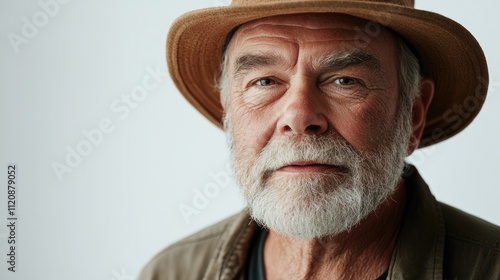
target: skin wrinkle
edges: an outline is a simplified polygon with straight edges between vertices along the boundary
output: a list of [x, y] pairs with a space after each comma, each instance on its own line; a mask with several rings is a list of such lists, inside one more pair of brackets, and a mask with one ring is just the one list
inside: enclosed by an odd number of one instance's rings
[[[310, 26], [316, 24], [312, 21], [308, 20], [307, 16], [300, 15], [296, 15], [296, 22], [281, 22], [280, 25], [284, 26], [293, 27], [297, 27], [312, 30], [326, 30], [332, 27]], [[271, 27], [275, 26], [272, 24], [260, 21], [253, 21], [255, 22], [246, 23], [245, 25], [248, 30], [251, 30], [257, 28]], [[341, 30], [352, 31], [352, 27], [350, 25], [337, 22], [335, 24], [335, 28]], [[295, 23], [302, 21], [302, 24]], [[381, 27], [383, 25], [377, 25]], [[266, 35], [261, 35], [264, 36]]]
[[[403, 95], [411, 95], [410, 101], [414, 100], [418, 94], [418, 90], [414, 95], [414, 89], [407, 87], [411, 82], [411, 77], [418, 75], [418, 65], [416, 65], [417, 73], [413, 72], [406, 66], [412, 64], [418, 64], [418, 62], [411, 51], [406, 44], [404, 40], [399, 38], [399, 35], [379, 24], [373, 23], [383, 31], [387, 31], [397, 38], [400, 46], [400, 50], [412, 55], [412, 58], [406, 55], [403, 57], [405, 61], [405, 66], [402, 68], [398, 67], [401, 88], [399, 89]], [[223, 62], [222, 65], [223, 73], [219, 81], [218, 85], [221, 90], [221, 98], [225, 106], [229, 99], [229, 95], [225, 89], [229, 89], [229, 80], [223, 77], [228, 77], [227, 71], [229, 67], [227, 67], [228, 62], [227, 55], [228, 46], [234, 34], [235, 33], [231, 33], [231, 37], [227, 38], [227, 42], [224, 48]], [[346, 41], [342, 42], [341, 49], [347, 49], [356, 46], [360, 47], [364, 43], [366, 48], [366, 44], [369, 44], [370, 39], [361, 43], [359, 40]], [[290, 26], [295, 26], [304, 27], [295, 24], [290, 24]], [[408, 108], [409, 104], [405, 104], [403, 108]], [[372, 36], [379, 36], [377, 35], [368, 35], [368, 39]], [[247, 27], [251, 24], [250, 23], [246, 23]], [[263, 35], [263, 37], [270, 37], [272, 36], [267, 36]], [[240, 31], [239, 26], [236, 30]], [[350, 28], [344, 28], [343, 29], [347, 30]], [[257, 23], [253, 23], [254, 27]], [[264, 25], [263, 23], [259, 23], [260, 25]], [[337, 28], [342, 29], [341, 26]]]
[[[278, 39], [287, 40], [291, 39], [284, 36], [260, 36], [258, 37], [250, 37], [246, 39], [249, 41], [253, 41], [251, 40], [257, 38], [261, 39], [263, 38], [272, 39]], [[332, 41], [332, 38], [327, 38], [323, 39], [316, 39], [317, 42], [325, 42]], [[331, 28], [326, 29], [329, 30], [331, 30]], [[365, 43], [366, 46], [369, 43]], [[316, 30], [321, 30], [319, 29], [313, 29]], [[335, 40], [334, 37], [333, 40]], [[294, 40], [289, 40], [292, 41]], [[337, 33], [339, 33], [338, 31]], [[353, 41], [355, 41], [354, 39]]]
[[[415, 96], [411, 92], [416, 90], [407, 86], [412, 80], [408, 77], [412, 77], [416, 74], [418, 75], [418, 69], [416, 72], [412, 72], [408, 70], [408, 63], [415, 63], [410, 61], [407, 54], [400, 59], [404, 60], [405, 66], [401, 65], [402, 68], [398, 67], [399, 71], [405, 70], [399, 74], [399, 79], [401, 79], [401, 88], [403, 91], [402, 95], [410, 95]], [[227, 109], [228, 106], [229, 96], [228, 92], [230, 85], [229, 83], [233, 83], [235, 80], [231, 81], [227, 78], [228, 76], [227, 69], [230, 68], [226, 66], [228, 63], [227, 55], [224, 56], [223, 70], [223, 74], [219, 84], [221, 90], [223, 103]], [[403, 98], [403, 104], [398, 108], [402, 110], [407, 110], [411, 108], [410, 102], [412, 101], [414, 97], [408, 98]], [[411, 52], [408, 48], [404, 46], [404, 42], [399, 41], [400, 49], [406, 49], [405, 53], [410, 54]], [[242, 93], [242, 90], [238, 90], [237, 93]], [[234, 40], [230, 42], [234, 44]]]
[[[296, 33], [303, 34], [307, 34], [311, 31], [323, 31], [328, 30], [331, 36], [325, 36], [325, 39], [323, 40], [316, 38], [315, 39], [317, 43], [332, 41], [335, 41], [335, 37], [344, 37], [349, 34], [355, 33], [352, 28], [335, 25], [335, 27], [321, 28], [322, 27], [313, 28], [295, 24], [281, 23], [280, 25], [284, 26], [293, 27], [300, 29], [306, 29], [292, 32], [285, 32], [283, 33], [289, 36], [282, 36], [274, 34], [273, 36], [266, 35], [266, 27], [271, 28], [273, 27], [273, 25], [261, 23], [256, 22], [258, 23], [246, 24], [244, 31], [238, 30], [238, 33], [245, 34], [250, 32], [251, 33], [253, 29], [258, 28], [262, 29], [258, 31], [261, 33], [257, 36], [248, 36], [243, 43], [244, 44], [249, 42], [256, 38], [259, 39], [280, 39], [289, 41], [297, 44], [301, 43], [295, 35]], [[359, 41], [355, 43], [359, 45]], [[369, 45], [366, 42], [365, 45]]]
[[[376, 223], [369, 226], [365, 225], [359, 230], [357, 225], [349, 231], [333, 236], [311, 240], [283, 239], [275, 244], [277, 251], [272, 251], [281, 253], [281, 263], [278, 259], [277, 263], [285, 264], [285, 272], [298, 276], [325, 279], [325, 270], [332, 272], [329, 277], [336, 276], [345, 279], [358, 278], [368, 271], [359, 271], [359, 263], [370, 266], [381, 255], [390, 255], [396, 233], [385, 223]], [[397, 102], [398, 98], [398, 84], [393, 82], [391, 86], [368, 90], [372, 92], [380, 92], [366, 101], [347, 102], [356, 106], [341, 106], [335, 110], [327, 109], [323, 99], [300, 99], [302, 109], [309, 110], [321, 108], [321, 114], [331, 115], [325, 135], [330, 134], [349, 143], [354, 139], [365, 139], [367, 145], [355, 145], [354, 148], [367, 159], [371, 158], [370, 169], [384, 169], [386, 165], [380, 158], [377, 148], [387, 144], [385, 133], [391, 134], [393, 122], [399, 117]], [[244, 103], [242, 97], [243, 93], [234, 83], [239, 81], [228, 79], [232, 93], [225, 103], [227, 111], [224, 120], [231, 149], [237, 148], [238, 152], [236, 156], [241, 163], [251, 167], [255, 163], [254, 159], [263, 152], [262, 148], [271, 144], [279, 134], [273, 132], [265, 127], [276, 128], [279, 120], [272, 113], [277, 113], [280, 107], [291, 104], [284, 99], [255, 108]], [[314, 89], [312, 81], [315, 74], [310, 66], [296, 63], [300, 60], [305, 61], [311, 58], [305, 55], [298, 45], [288, 42], [288, 46], [283, 49], [283, 53], [293, 52], [295, 72], [288, 67], [287, 75], [297, 75], [293, 87], [286, 89], [299, 95], [287, 99], [299, 98], [301, 91]], [[366, 221], [375, 221], [382, 218], [388, 218], [388, 225], [392, 219], [397, 223], [400, 211], [389, 212], [389, 218], [382, 208], [370, 214]], [[349, 126], [355, 127], [360, 124], [374, 124], [366, 128], [379, 133], [368, 133], [361, 131], [352, 130], [346, 139], [342, 133], [335, 133]], [[238, 41], [238, 36], [234, 36], [236, 43], [228, 47], [229, 58], [234, 57], [234, 48], [244, 47], [246, 42], [257, 49], [260, 45], [244, 40]], [[384, 202], [383, 206], [398, 204], [397, 201], [402, 201], [402, 189], [398, 188], [396, 193]], [[387, 231], [386, 235], [377, 235], [372, 239], [364, 235], [369, 228], [370, 232]], [[326, 190], [314, 188], [309, 194], [308, 201]], [[375, 254], [364, 254], [382, 244], [388, 244]], [[380, 76], [392, 75], [390, 81], [397, 81], [398, 74], [383, 72]], [[230, 114], [234, 116], [236, 129], [232, 128], [228, 121]], [[268, 172], [265, 176], [264, 182], [274, 178], [273, 172]], [[380, 274], [377, 267], [370, 274], [374, 278]], [[281, 198], [294, 194], [294, 190], [289, 190], [288, 194], [283, 192]], [[385, 91], [395, 92], [392, 97], [384, 96]], [[396, 59], [390, 63], [393, 68], [398, 68]], [[276, 240], [276, 235], [271, 232], [268, 238]], [[384, 236], [389, 237], [389, 243], [380, 239]], [[363, 102], [378, 109], [366, 107]], [[277, 157], [271, 156], [269, 161], [274, 161]], [[265, 251], [270, 243], [266, 240]], [[304, 47], [308, 48], [312, 45], [305, 44]], [[373, 51], [368, 45], [366, 50]], [[383, 78], [378, 82], [387, 82]], [[278, 42], [287, 43], [286, 39]], [[291, 253], [292, 248], [298, 250]], [[352, 118], [341, 116], [353, 116]], [[255, 125], [261, 123], [266, 125]], [[327, 103], [332, 105], [337, 103]]]
[[[313, 64], [314, 71], [327, 73], [349, 68], [351, 67], [363, 69], [373, 75], [370, 79], [369, 85], [374, 81], [383, 81], [382, 76], [382, 72], [379, 61], [370, 54], [362, 50], [356, 49], [351, 51], [343, 51], [339, 53], [334, 53], [322, 56]], [[235, 59], [235, 64], [233, 68], [236, 69], [234, 75], [238, 81], [241, 75], [247, 74], [262, 68], [287, 64], [280, 57], [273, 54], [267, 55], [264, 51], [262, 54], [252, 55], [254, 54], [244, 54]], [[367, 85], [363, 83], [367, 90], [374, 91], [379, 90], [383, 90], [386, 85], [376, 86]], [[362, 102], [355, 99], [359, 97], [365, 98], [367, 91], [362, 91], [366, 93], [354, 94], [348, 97], [355, 102]], [[243, 95], [248, 89], [245, 82], [241, 82], [242, 86], [238, 92]], [[247, 100], [251, 108], [256, 108], [260, 105]], [[317, 73], [310, 73], [305, 76], [315, 77]], [[260, 104], [263, 106], [268, 104]], [[384, 108], [382, 106], [377, 108]]]
[[337, 53], [327, 54], [319, 57], [313, 64], [313, 66], [318, 65], [317, 68], [337, 69], [341, 69], [349, 66], [363, 64], [368, 64], [370, 68], [377, 71], [381, 71], [380, 61], [371, 54], [360, 49], [353, 49], [355, 50], [342, 51]]
[[[244, 91], [245, 87], [244, 85], [237, 91]], [[296, 65], [289, 65], [287, 69], [288, 69], [295, 66]], [[300, 56], [300, 53], [296, 52], [299, 53], [296, 55]], [[247, 42], [246, 40], [242, 42]], [[295, 71], [301, 71], [299, 70], [301, 69], [297, 70]], [[234, 67], [237, 68], [239, 67]], [[369, 71], [372, 72], [374, 71]], [[371, 89], [370, 87], [369, 89]], [[281, 63], [280, 64], [281, 66]]]
[[[344, 69], [353, 66], [365, 65], [378, 77], [382, 77], [383, 72], [380, 65], [380, 61], [365, 51], [360, 49], [354, 49], [356, 50], [345, 51], [324, 55], [316, 59], [311, 70], [312, 72], [326, 72], [328, 70], [332, 71]], [[284, 59], [277, 55], [265, 53], [254, 54], [248, 53], [249, 54], [244, 54], [235, 59], [233, 76], [236, 78], [243, 74], [256, 68], [262, 68], [268, 66], [275, 66], [285, 64]], [[315, 75], [313, 73], [309, 75]]]
[[278, 63], [278, 61], [282, 61], [284, 59], [279, 58], [279, 56], [271, 54], [255, 54], [247, 53], [249, 54], [244, 54], [238, 57], [235, 61], [233, 69], [234, 73], [233, 74], [235, 78], [250, 70], [261, 67], [270, 66], [276, 66]]

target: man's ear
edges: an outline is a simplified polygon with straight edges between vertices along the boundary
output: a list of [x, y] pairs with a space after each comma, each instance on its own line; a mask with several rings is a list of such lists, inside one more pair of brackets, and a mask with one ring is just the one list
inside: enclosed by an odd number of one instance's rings
[[410, 155], [417, 149], [425, 127], [426, 123], [426, 116], [434, 94], [434, 81], [429, 78], [423, 78], [419, 85], [420, 93], [416, 100], [414, 101], [412, 119], [412, 132], [409, 144], [408, 151], [408, 155]]

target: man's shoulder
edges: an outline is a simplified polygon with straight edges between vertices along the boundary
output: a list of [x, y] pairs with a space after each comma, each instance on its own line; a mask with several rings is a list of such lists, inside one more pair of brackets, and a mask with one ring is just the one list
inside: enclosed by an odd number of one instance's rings
[[445, 266], [446, 274], [449, 278], [453, 279], [459, 275], [467, 275], [476, 279], [498, 279], [494, 277], [500, 277], [500, 227], [448, 205], [441, 203], [441, 207], [445, 224], [445, 234], [446, 238], [445, 245]]
[[172, 244], [166, 248], [162, 252], [166, 253], [170, 251], [177, 250], [178, 248], [182, 248], [194, 246], [198, 246], [198, 244], [210, 243], [212, 240], [221, 238], [222, 233], [224, 233], [227, 229], [230, 226], [238, 219], [247, 214], [244, 212], [240, 212], [222, 220], [214, 224], [202, 229], [197, 232], [190, 235]]
[[440, 203], [446, 226], [446, 233], [447, 237], [459, 240], [496, 251], [500, 253], [500, 227], [475, 216], [443, 203]]
[[218, 248], [220, 248], [225, 241], [226, 237], [233, 230], [231, 229], [239, 220], [244, 219], [248, 216], [247, 212], [243, 211], [201, 230], [187, 237], [172, 244], [157, 254], [147, 265], [143, 270], [139, 279], [146, 279], [150, 280], [157, 279], [202, 279], [205, 272], [213, 261], [217, 258]]

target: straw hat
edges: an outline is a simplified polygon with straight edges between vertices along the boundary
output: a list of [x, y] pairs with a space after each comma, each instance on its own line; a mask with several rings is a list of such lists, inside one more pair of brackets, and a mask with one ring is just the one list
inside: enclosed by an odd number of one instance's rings
[[436, 87], [434, 97], [427, 114], [427, 122], [419, 147], [425, 147], [443, 141], [463, 130], [478, 114], [486, 97], [488, 85], [488, 75], [487, 64], [481, 48], [476, 40], [466, 29], [456, 22], [441, 15], [430, 12], [414, 9], [414, 0], [370, 0], [358, 1], [326, 0], [322, 1], [310, 0], [295, 1], [291, 0], [233, 0], [230, 6], [204, 9], [187, 13], [178, 18], [173, 24], [167, 37], [167, 60], [170, 74], [178, 89], [191, 104], [214, 124], [221, 127], [222, 108], [216, 86], [222, 60], [222, 48], [227, 34], [235, 27], [243, 23], [258, 19], [277, 15], [307, 13], [341, 13], [380, 23], [399, 33], [415, 48], [421, 61], [423, 75], [434, 79]]

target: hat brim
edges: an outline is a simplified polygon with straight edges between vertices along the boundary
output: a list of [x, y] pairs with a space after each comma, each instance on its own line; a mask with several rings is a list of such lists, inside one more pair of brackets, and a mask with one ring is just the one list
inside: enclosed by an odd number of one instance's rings
[[309, 13], [335, 13], [351, 15], [373, 22], [377, 22], [392, 29], [406, 39], [419, 54], [423, 76], [432, 78], [435, 83], [435, 93], [426, 118], [426, 126], [418, 148], [429, 146], [449, 138], [461, 131], [473, 120], [480, 110], [485, 100], [488, 86], [488, 73], [486, 60], [482, 50], [475, 38], [462, 26], [454, 21], [438, 14], [393, 4], [352, 1], [318, 1], [290, 2], [264, 3], [241, 6], [231, 6], [198, 10], [183, 15], [174, 22], [167, 37], [167, 63], [172, 78], [177, 87], [184, 96], [196, 109], [217, 126], [222, 127], [221, 122], [223, 111], [217, 86], [222, 60], [222, 47], [227, 35], [235, 26], [258, 19], [279, 15]]

